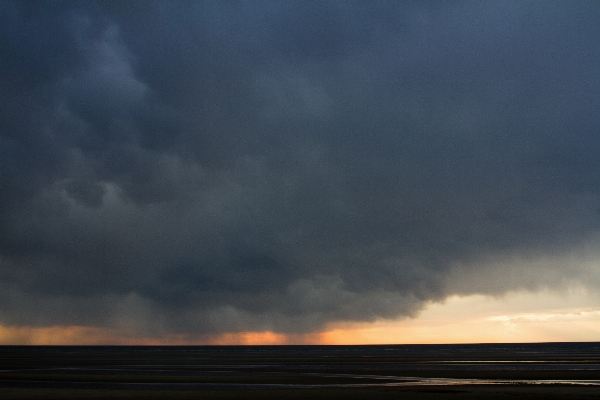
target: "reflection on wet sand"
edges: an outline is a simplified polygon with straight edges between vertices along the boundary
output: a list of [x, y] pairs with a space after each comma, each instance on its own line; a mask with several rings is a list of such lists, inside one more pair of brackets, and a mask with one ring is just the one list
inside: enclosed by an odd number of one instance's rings
[[27, 390], [46, 396], [60, 393], [67, 397], [79, 390], [93, 391], [95, 395], [107, 394], [113, 389], [130, 396], [141, 391], [170, 391], [170, 398], [176, 393], [189, 395], [191, 391], [200, 395], [215, 391], [221, 395], [238, 394], [250, 389], [254, 395], [275, 390], [336, 390], [340, 392], [351, 389], [384, 391], [405, 389], [424, 393], [425, 387], [466, 387], [470, 388], [495, 387], [529, 388], [586, 387], [600, 391], [600, 343], [557, 343], [553, 344], [357, 346], [196, 346], [192, 347], [64, 346], [0, 346], [0, 394], [4, 398], [38, 398], [24, 395]]

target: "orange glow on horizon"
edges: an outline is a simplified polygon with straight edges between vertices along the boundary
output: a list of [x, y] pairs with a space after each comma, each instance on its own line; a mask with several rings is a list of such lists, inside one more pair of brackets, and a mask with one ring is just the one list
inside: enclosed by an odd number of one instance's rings
[[92, 345], [101, 344], [111, 337], [110, 332], [106, 329], [82, 326], [63, 326], [41, 327], [15, 326], [6, 326], [0, 325], [0, 344], [5, 345], [69, 345], [73, 344]]
[[232, 332], [213, 335], [204, 335], [198, 336], [183, 334], [170, 334], [163, 337], [132, 337], [120, 334], [115, 330], [97, 327], [77, 326], [54, 326], [50, 327], [6, 326], [0, 325], [0, 345], [274, 345], [297, 344], [321, 344], [321, 333], [313, 334], [285, 334], [268, 331], [256, 332]]
[[330, 325], [324, 331], [302, 334], [289, 334], [269, 331], [251, 332], [232, 332], [210, 335], [170, 334], [160, 337], [141, 337], [106, 328], [83, 326], [56, 326], [50, 327], [0, 326], [0, 345], [7, 345], [274, 345], [297, 344], [403, 344], [523, 342], [566, 341], [600, 341], [600, 298], [590, 293], [559, 294], [544, 292], [535, 294], [529, 293], [516, 293], [504, 298], [492, 298], [479, 295], [463, 297], [454, 296], [441, 303], [430, 304], [417, 318], [397, 320], [382, 320], [369, 323], [342, 322]]

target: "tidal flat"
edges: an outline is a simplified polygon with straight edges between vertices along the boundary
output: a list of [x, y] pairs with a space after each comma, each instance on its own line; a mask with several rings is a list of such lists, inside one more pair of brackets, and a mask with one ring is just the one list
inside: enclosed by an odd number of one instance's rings
[[0, 399], [229, 399], [246, 398], [287, 399], [356, 399], [361, 398], [394, 399], [472, 399], [484, 397], [490, 399], [526, 398], [531, 399], [600, 398], [600, 343], [532, 343], [526, 344], [411, 345], [327, 346], [0, 346]]

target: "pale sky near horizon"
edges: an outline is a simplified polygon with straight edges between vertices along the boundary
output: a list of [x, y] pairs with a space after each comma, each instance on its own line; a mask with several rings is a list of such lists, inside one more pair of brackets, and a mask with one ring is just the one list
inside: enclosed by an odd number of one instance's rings
[[347, 327], [328, 333], [333, 344], [391, 344], [395, 343], [410, 344], [425, 343], [429, 344], [448, 343], [488, 343], [574, 341], [597, 341], [600, 334], [600, 298], [580, 289], [571, 292], [563, 293], [512, 293], [500, 298], [494, 298], [477, 295], [465, 297], [450, 297], [444, 304], [437, 303], [429, 305], [417, 318], [398, 321], [383, 321], [356, 327]]
[[377, 343], [598, 340], [600, 277], [600, 3], [595, 1], [377, 2], [320, 1], [0, 1], [0, 343]]
[[23, 328], [0, 326], [0, 345], [13, 344], [57, 345], [72, 344], [204, 344], [220, 345], [243, 344], [249, 345], [312, 344], [354, 345], [365, 344], [429, 344], [550, 342], [554, 341], [577, 342], [597, 341], [600, 334], [600, 295], [579, 287], [559, 292], [553, 291], [511, 293], [501, 297], [493, 297], [478, 295], [463, 297], [454, 296], [441, 303], [430, 303], [417, 317], [398, 320], [386, 320], [367, 323], [338, 323], [328, 327], [322, 332], [301, 337], [291, 337], [271, 332], [250, 332], [221, 334], [210, 337], [172, 337], [162, 341], [150, 338], [133, 338], [125, 339], [116, 332], [108, 332], [80, 327]]

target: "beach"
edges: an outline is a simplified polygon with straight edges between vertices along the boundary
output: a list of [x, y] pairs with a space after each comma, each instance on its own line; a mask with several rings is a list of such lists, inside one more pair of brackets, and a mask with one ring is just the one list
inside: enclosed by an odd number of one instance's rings
[[371, 388], [352, 389], [344, 388], [314, 389], [272, 389], [238, 390], [229, 389], [213, 390], [204, 389], [196, 390], [92, 390], [70, 389], [66, 390], [34, 389], [0, 389], [0, 398], [7, 399], [129, 399], [220, 399], [224, 400], [233, 399], [344, 399], [444, 399], [448, 398], [457, 400], [486, 399], [545, 399], [549, 400], [570, 398], [575, 399], [597, 399], [600, 393], [599, 388], [583, 387], [572, 387], [539, 385], [530, 387], [514, 386], [500, 386], [496, 387], [482, 386], [451, 387]]
[[6, 346], [0, 347], [0, 399], [140, 399], [144, 398], [211, 399], [264, 398], [268, 399], [333, 398], [472, 399], [484, 397], [489, 399], [528, 398], [552, 399], [567, 398], [597, 398], [600, 394], [600, 343], [551, 343], [545, 344], [346, 346]]

